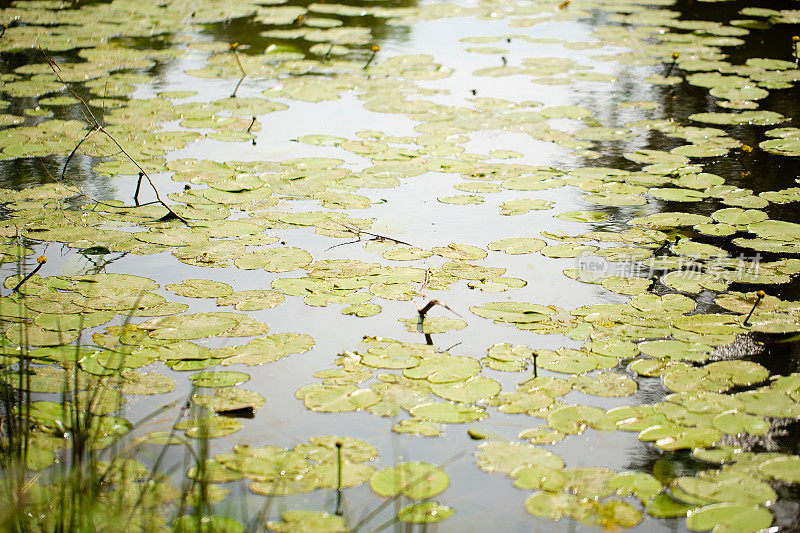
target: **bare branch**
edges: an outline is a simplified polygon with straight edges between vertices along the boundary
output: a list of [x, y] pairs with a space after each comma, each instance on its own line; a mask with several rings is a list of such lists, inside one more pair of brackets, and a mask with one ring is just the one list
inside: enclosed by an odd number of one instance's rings
[[70, 161], [84, 141], [85, 141], [97, 132], [100, 131], [97, 125], [93, 125], [89, 131], [88, 130], [86, 134], [73, 149], [67, 158], [62, 169], [61, 176], [62, 181], [65, 177], [66, 170]]
[[[188, 225], [188, 221], [176, 213], [161, 197], [158, 190], [149, 175], [144, 169], [106, 129], [102, 125], [99, 120], [95, 117], [85, 100], [76, 93], [72, 88], [62, 77], [59, 72], [60, 68], [57, 63], [48, 56], [40, 47], [40, 51], [46, 59], [53, 72], [59, 80], [83, 105], [92, 120], [88, 121], [93, 128], [103, 133], [138, 170], [145, 177], [152, 188], [159, 204], [160, 204], [169, 211], [167, 217], [177, 219]], [[78, 146], [88, 137], [88, 133], [80, 142]], [[77, 150], [77, 146], [73, 151]]]
[[446, 305], [442, 303], [437, 300], [430, 300], [422, 309], [418, 309], [418, 313], [423, 320], [429, 310], [437, 305], [443, 307], [451, 312], [457, 316], [461, 317], [461, 315], [450, 308]]

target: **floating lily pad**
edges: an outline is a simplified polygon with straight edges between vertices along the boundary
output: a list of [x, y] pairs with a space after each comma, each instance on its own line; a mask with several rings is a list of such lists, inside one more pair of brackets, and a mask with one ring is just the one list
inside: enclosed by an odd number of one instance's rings
[[542, 448], [527, 444], [499, 441], [491, 441], [480, 444], [475, 454], [478, 467], [487, 472], [500, 472], [508, 474], [517, 468], [524, 465], [531, 465], [558, 470], [564, 467], [564, 461], [553, 453]]
[[466, 402], [470, 403], [489, 398], [500, 392], [501, 386], [497, 381], [480, 376], [474, 376], [462, 381], [439, 383], [434, 383], [430, 386], [432, 392], [446, 399], [459, 402]]
[[432, 422], [439, 423], [458, 423], [471, 422], [481, 420], [487, 417], [482, 408], [449, 402], [435, 402], [421, 404], [409, 410], [413, 416]]
[[783, 456], [770, 459], [762, 463], [758, 466], [758, 471], [772, 479], [783, 481], [790, 483], [796, 483], [800, 482], [800, 459], [796, 456]]
[[353, 385], [343, 385], [341, 386], [316, 386], [304, 391], [303, 400], [307, 408], [314, 411], [331, 412], [342, 412], [359, 410], [380, 402], [380, 395], [370, 389], [363, 389]]
[[533, 253], [538, 251], [546, 246], [546, 242], [540, 239], [532, 238], [516, 237], [518, 238], [510, 238], [494, 241], [488, 244], [488, 249], [492, 250], [501, 251], [511, 255]]
[[507, 216], [524, 214], [534, 210], [544, 210], [551, 209], [553, 205], [553, 202], [539, 199], [518, 199], [516, 200], [510, 200], [501, 204], [501, 215], [505, 215]]
[[688, 514], [686, 524], [687, 528], [694, 531], [704, 531], [713, 528], [714, 532], [735, 531], [759, 531], [770, 527], [773, 521], [773, 516], [768, 510], [761, 506], [745, 505], [734, 503], [720, 503], [695, 509]]
[[234, 328], [239, 323], [235, 319], [216, 315], [209, 313], [200, 313], [192, 315], [186, 315], [153, 319], [140, 325], [139, 328], [150, 330], [150, 336], [156, 339], [175, 340], [195, 339], [218, 335]]
[[449, 486], [449, 478], [445, 471], [432, 464], [417, 462], [399, 463], [393, 467], [382, 470], [372, 475], [369, 482], [370, 488], [380, 496], [391, 497], [401, 493], [412, 499], [425, 499], [438, 495]]
[[627, 376], [609, 372], [602, 372], [594, 376], [583, 375], [575, 377], [572, 381], [572, 385], [574, 389], [585, 393], [599, 396], [614, 397], [623, 397], [633, 394], [637, 388], [636, 382]]
[[267, 529], [277, 532], [286, 533], [301, 531], [312, 533], [343, 533], [348, 530], [344, 518], [317, 511], [299, 510], [290, 510], [288, 511], [283, 511], [281, 515], [282, 521], [271, 521], [267, 523]]
[[434, 523], [439, 522], [448, 518], [456, 511], [452, 508], [442, 505], [434, 501], [429, 501], [408, 506], [400, 510], [397, 515], [398, 519], [403, 522], [412, 523]]
[[190, 381], [197, 387], [229, 387], [239, 385], [249, 380], [250, 376], [244, 372], [222, 371], [215, 372], [207, 371], [194, 374], [189, 376]]

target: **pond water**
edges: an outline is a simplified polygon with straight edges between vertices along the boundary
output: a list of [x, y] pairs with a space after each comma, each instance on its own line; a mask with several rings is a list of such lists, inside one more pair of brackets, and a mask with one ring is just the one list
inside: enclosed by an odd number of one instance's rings
[[[54, 346], [77, 343], [89, 349], [74, 373], [118, 402], [96, 414], [126, 418], [134, 425], [101, 459], [155, 432], [162, 437], [130, 454], [151, 469], [162, 468], [179, 487], [191, 462], [182, 446], [162, 446], [165, 433], [198, 445], [205, 430], [221, 493], [204, 512], [275, 530], [333, 531], [340, 523], [293, 525], [285, 510], [337, 511], [336, 439], [345, 452], [342, 518], [349, 528], [373, 530], [435, 527], [443, 531], [680, 530], [748, 531], [798, 528], [800, 379], [797, 374], [800, 319], [796, 274], [800, 273], [799, 166], [797, 2], [659, 0], [306, 2], [258, 1], [67, 2], [36, 0], [3, 5], [0, 44], [0, 164], [5, 382], [14, 387], [20, 345], [33, 356], [33, 401], [66, 401], [55, 369], [77, 367]], [[436, 473], [392, 500], [374, 472], [412, 460], [441, 466], [449, 480], [443, 491]], [[44, 448], [63, 452], [48, 424], [34, 417]], [[158, 510], [169, 524], [179, 510], [165, 495]], [[48, 261], [15, 291], [42, 254]], [[335, 435], [321, 446], [308, 439]]]

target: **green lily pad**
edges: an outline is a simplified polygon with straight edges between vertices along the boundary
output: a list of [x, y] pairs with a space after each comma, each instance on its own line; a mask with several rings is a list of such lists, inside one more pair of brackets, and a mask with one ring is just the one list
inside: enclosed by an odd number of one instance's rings
[[387, 497], [395, 496], [400, 493], [412, 499], [426, 499], [437, 495], [444, 491], [449, 485], [449, 478], [445, 471], [432, 464], [417, 462], [407, 462], [379, 471], [372, 475], [369, 481], [371, 489], [380, 496]]
[[416, 379], [426, 379], [432, 383], [443, 383], [462, 382], [480, 373], [480, 365], [478, 361], [470, 357], [461, 356], [437, 355], [422, 359], [418, 365], [404, 370], [403, 375], [409, 378]]
[[540, 367], [551, 371], [572, 374], [576, 374], [588, 372], [598, 367], [598, 359], [593, 355], [589, 353], [576, 350], [562, 348], [556, 351], [548, 350], [538, 350], [535, 352], [536, 356], [535, 363]]
[[313, 411], [330, 412], [340, 412], [353, 411], [366, 408], [379, 402], [381, 398], [379, 394], [370, 389], [363, 389], [353, 385], [344, 385], [326, 386], [318, 385], [306, 390], [302, 398], [307, 408]]
[[707, 123], [723, 125], [745, 125], [768, 126], [782, 123], [789, 120], [779, 113], [771, 111], [747, 111], [740, 113], [709, 112], [701, 113], [696, 113], [689, 116], [690, 120]]
[[607, 468], [599, 467], [580, 467], [567, 469], [563, 471], [565, 478], [564, 489], [568, 492], [572, 493], [582, 498], [596, 499], [610, 495], [614, 490], [609, 486], [609, 481], [616, 476], [616, 472]]
[[234, 305], [235, 309], [245, 311], [252, 311], [272, 308], [284, 302], [285, 298], [282, 294], [276, 291], [268, 290], [247, 290], [243, 291], [231, 292], [217, 298], [217, 306]]
[[161, 394], [172, 391], [176, 385], [175, 381], [169, 377], [154, 372], [146, 373], [142, 373], [135, 370], [124, 369], [120, 372], [119, 376], [112, 378], [112, 382], [123, 394]]
[[192, 531], [196, 531], [198, 527], [198, 521], [203, 531], [210, 531], [223, 533], [242, 533], [246, 530], [243, 525], [235, 519], [219, 515], [206, 515], [199, 518], [189, 515], [176, 518], [172, 525], [172, 531], [183, 533], [188, 533]]
[[166, 289], [177, 293], [182, 296], [200, 298], [220, 297], [228, 295], [234, 291], [228, 284], [211, 280], [199, 279], [188, 279], [179, 284], [169, 284], [165, 286]]
[[627, 376], [610, 372], [602, 372], [594, 376], [582, 375], [572, 379], [572, 385], [574, 389], [588, 394], [607, 397], [622, 397], [631, 395], [636, 391], [637, 387], [636, 382]]
[[519, 215], [527, 213], [533, 210], [544, 210], [551, 209], [554, 204], [550, 201], [538, 199], [518, 199], [514, 200], [509, 200], [500, 205], [501, 209], [500, 214], [506, 216]]
[[171, 340], [178, 340], [197, 339], [221, 334], [234, 328], [239, 322], [235, 319], [208, 313], [199, 313], [191, 315], [173, 316], [161, 318], [156, 318], [139, 325], [141, 329], [151, 330], [150, 336], [156, 339]]
[[223, 413], [242, 410], [253, 410], [266, 406], [266, 400], [259, 394], [255, 392], [232, 387], [216, 388], [214, 395], [208, 395], [194, 394], [192, 397], [192, 402], [219, 413]]
[[586, 405], [565, 405], [550, 411], [547, 416], [548, 425], [553, 429], [566, 434], [581, 434], [585, 430], [587, 426], [600, 430], [611, 430], [615, 429], [613, 421], [608, 418], [605, 411], [597, 407]]
[[189, 376], [189, 380], [197, 387], [229, 387], [239, 385], [249, 380], [250, 376], [244, 372], [222, 371], [204, 371]]
[[579, 520], [588, 518], [594, 511], [592, 504], [572, 494], [549, 492], [537, 492], [527, 498], [525, 502], [525, 508], [528, 513], [534, 516], [554, 520], [559, 520], [564, 517], [573, 518]]
[[430, 317], [426, 316], [422, 321], [419, 317], [407, 319], [397, 319], [405, 325], [408, 331], [430, 334], [438, 334], [456, 330], [464, 329], [467, 325], [466, 321], [445, 317]]
[[606, 213], [598, 211], [571, 211], [554, 215], [554, 217], [561, 220], [577, 222], [603, 222], [608, 220], [612, 217]]
[[507, 238], [491, 242], [487, 246], [489, 250], [502, 251], [510, 255], [533, 253], [539, 251], [546, 246], [546, 242], [540, 239], [532, 238], [518, 237], [516, 238]]
[[728, 411], [715, 416], [712, 422], [714, 427], [727, 434], [737, 435], [743, 433], [748, 433], [752, 435], [765, 435], [769, 429], [769, 425], [763, 418], [745, 413], [733, 411]]
[[222, 359], [222, 366], [228, 366], [236, 364], [245, 364], [249, 366], [254, 366], [269, 363], [292, 354], [298, 354], [308, 352], [314, 345], [314, 341], [308, 334], [288, 333], [279, 333], [277, 334], [267, 335], [253, 339], [248, 344], [232, 347], [223, 347], [212, 351], [212, 357]]
[[566, 477], [561, 469], [549, 468], [537, 465], [523, 465], [516, 468], [508, 475], [514, 479], [514, 486], [524, 490], [539, 490], [557, 492], [562, 489], [566, 481]]
[[497, 322], [522, 323], [540, 322], [547, 319], [548, 315], [555, 313], [552, 309], [541, 305], [516, 302], [494, 302], [480, 306], [469, 307], [472, 312], [481, 317], [491, 319]]
[[455, 510], [449, 507], [440, 504], [434, 501], [428, 501], [405, 507], [398, 512], [397, 516], [400, 521], [410, 523], [434, 523], [439, 522], [448, 518], [454, 514]]
[[645, 510], [648, 514], [657, 518], [681, 518], [686, 516], [688, 512], [695, 508], [695, 505], [687, 504], [677, 500], [667, 494], [663, 493], [656, 496], [646, 503]]
[[441, 397], [452, 401], [472, 403], [489, 398], [499, 393], [501, 388], [500, 383], [492, 379], [481, 376], [474, 376], [462, 381], [439, 383], [433, 383], [431, 386], [431, 391]]
[[343, 533], [348, 531], [344, 518], [326, 513], [317, 511], [301, 510], [290, 510], [281, 512], [282, 521], [273, 521], [267, 522], [267, 530], [283, 533], [289, 533], [301, 531], [309, 533]]
[[652, 357], [662, 359], [667, 358], [679, 361], [688, 361], [701, 362], [707, 359], [711, 351], [712, 347], [703, 344], [691, 343], [674, 340], [657, 340], [644, 342], [638, 345], [641, 352]]
[[649, 501], [661, 492], [662, 486], [661, 482], [652, 475], [642, 472], [623, 472], [616, 475], [608, 481], [608, 487], [615, 491], [618, 495], [623, 496], [632, 495], [644, 502]]
[[471, 422], [481, 420], [487, 417], [482, 408], [463, 404], [459, 404], [451, 402], [432, 402], [430, 403], [424, 403], [412, 408], [410, 412], [413, 416], [430, 422], [439, 423], [460, 423]]
[[687, 517], [686, 525], [688, 529], [695, 531], [703, 531], [711, 529], [716, 533], [729, 532], [754, 532], [769, 528], [773, 521], [773, 516], [768, 510], [761, 506], [747, 505], [726, 502], [710, 505], [691, 511]]
[[800, 458], [796, 456], [784, 456], [782, 457], [777, 457], [761, 463], [758, 467], [759, 472], [769, 478], [790, 483], [796, 483], [800, 482]]
[[243, 425], [240, 421], [233, 418], [225, 417], [213, 416], [211, 417], [195, 418], [182, 421], [175, 425], [176, 429], [184, 430], [187, 437], [196, 439], [215, 438], [231, 435], [243, 427]]
[[476, 461], [479, 467], [486, 472], [499, 472], [509, 474], [520, 466], [533, 465], [558, 471], [564, 467], [564, 462], [560, 457], [541, 447], [513, 442], [496, 441], [482, 442], [475, 453]]

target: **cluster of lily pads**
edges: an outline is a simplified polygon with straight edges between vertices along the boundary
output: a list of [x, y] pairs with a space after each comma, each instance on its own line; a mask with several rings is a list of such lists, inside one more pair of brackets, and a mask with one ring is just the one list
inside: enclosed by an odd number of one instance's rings
[[[797, 11], [747, 7], [729, 23], [684, 20], [664, 2], [613, 2], [426, 4], [422, 6], [196, 2], [168, 1], [150, 5], [125, 0], [75, 7], [42, 0], [1, 9], [0, 52], [36, 58], [3, 74], [0, 160], [59, 157], [64, 169], [49, 185], [1, 191], [7, 213], [0, 222], [0, 262], [10, 269], [0, 301], [4, 339], [1, 363], [11, 369], [23, 359], [34, 363], [23, 384], [33, 393], [60, 393], [70, 400], [32, 402], [33, 439], [27, 467], [41, 471], [56, 460], [75, 409], [91, 411], [93, 447], [106, 448], [134, 427], [117, 414], [129, 395], [168, 393], [177, 385], [166, 370], [189, 371], [197, 413], [174, 426], [190, 439], [226, 437], [247, 423], [225, 414], [262, 409], [267, 402], [259, 392], [239, 388], [250, 376], [216, 366], [259, 365], [311, 350], [316, 341], [304, 333], [275, 333], [246, 313], [280, 308], [289, 296], [314, 307], [339, 306], [344, 315], [366, 318], [383, 312], [379, 301], [413, 301], [465, 287], [491, 293], [521, 290], [530, 280], [506, 276], [505, 256], [533, 255], [567, 265], [565, 276], [631, 298], [625, 303], [584, 305], [571, 310], [511, 298], [470, 307], [473, 315], [533, 333], [563, 335], [583, 346], [548, 349], [499, 341], [480, 354], [455, 355], [430, 345], [367, 336], [356, 350], [342, 353], [294, 394], [309, 410], [330, 413], [358, 411], [392, 419], [395, 433], [434, 437], [450, 424], [484, 421], [496, 411], [543, 420], [517, 437], [531, 443], [493, 441], [479, 445], [475, 458], [482, 471], [506, 473], [520, 490], [533, 491], [524, 507], [535, 517], [574, 519], [604, 528], [634, 527], [643, 517], [684, 517], [690, 530], [759, 530], [773, 523], [768, 507], [778, 496], [770, 484], [800, 482], [798, 456], [746, 451], [732, 444], [743, 435], [766, 436], [779, 419], [800, 417], [799, 375], [773, 376], [758, 362], [720, 357], [720, 349], [746, 333], [784, 334], [800, 332], [800, 303], [731, 289], [788, 284], [800, 271], [800, 223], [770, 219], [769, 207], [800, 201], [800, 187], [757, 193], [704, 170], [705, 163], [731, 157], [743, 177], [759, 175], [746, 161], [756, 149], [783, 158], [800, 157], [800, 129], [785, 125], [792, 118], [759, 107], [772, 91], [791, 91], [800, 77], [796, 61], [753, 57], [735, 65], [724, 50], [773, 25], [797, 23]], [[471, 72], [475, 79], [511, 77], [516, 83], [583, 87], [610, 86], [648, 66], [647, 84], [704, 88], [719, 110], [691, 114], [687, 123], [648, 114], [661, 106], [653, 101], [626, 101], [617, 110], [628, 122], [606, 122], [588, 107], [467, 95], [462, 105], [442, 103], [450, 90], [430, 88], [456, 71], [428, 54], [380, 55], [367, 66], [361, 58], [374, 37], [367, 26], [352, 26], [352, 17], [399, 28], [425, 21], [464, 17], [502, 19], [514, 30], [581, 20], [597, 13], [605, 20], [582, 42], [512, 33], [461, 38], [464, 52], [497, 62]], [[399, 510], [398, 519], [409, 522], [438, 522], [454, 511], [432, 500], [450, 483], [443, 469], [411, 461], [378, 471], [370, 463], [378, 453], [369, 443], [345, 437], [314, 437], [292, 449], [238, 445], [204, 465], [213, 484], [247, 479], [252, 493], [275, 496], [368, 484], [378, 496], [424, 500]], [[578, 234], [524, 231], [489, 242], [447, 243], [426, 248], [377, 232], [374, 218], [357, 214], [381, 209], [373, 193], [432, 176], [445, 177], [457, 192], [436, 199], [453, 207], [492, 203], [500, 216], [518, 217], [559, 207], [538, 193], [568, 186], [587, 209], [553, 214], [559, 221], [594, 225]], [[326, 148], [331, 156], [230, 162], [170, 156], [172, 152], [199, 142], [255, 143], [272, 113], [291, 111], [293, 103], [330, 101], [354, 95], [368, 112], [402, 115], [413, 121], [415, 136], [366, 129], [349, 138], [311, 132], [295, 140], [304, 146]], [[167, 260], [209, 269], [209, 275], [163, 286], [167, 292], [237, 310], [191, 313], [188, 304], [168, 301], [155, 280], [129, 274], [98, 273], [26, 278], [25, 264], [40, 243], [61, 243], [87, 256], [172, 254]], [[689, 450], [709, 467], [695, 476], [665, 477], [593, 467], [572, 468], [546, 447], [588, 431], [630, 431], [662, 452]], [[591, 166], [564, 168], [507, 162], [524, 156], [515, 150], [466, 151], [470, 135], [486, 130], [523, 135], [591, 161], [618, 142], [627, 167]], [[132, 96], [154, 66], [178, 63], [191, 53], [205, 65], [182, 70], [194, 79], [242, 81], [261, 90], [260, 95], [204, 99], [200, 91], [163, 91], [147, 99]], [[164, 195], [168, 206], [90, 197], [74, 167], [73, 153], [92, 162], [94, 172], [130, 182], [140, 172], [185, 185]], [[241, 44], [197, 38], [196, 28], [243, 17], [262, 28], [257, 42]], [[602, 51], [589, 59], [626, 66], [614, 75], [570, 58], [518, 56], [516, 43]], [[343, 518], [310, 511], [287, 511], [269, 530], [346, 530]], [[658, 381], [669, 394], [661, 401], [606, 409], [592, 405], [596, 397], [630, 397], [644, 380]], [[297, 245], [312, 230], [325, 245], [358, 244], [373, 260], [327, 259]], [[433, 335], [465, 329], [467, 320], [427, 316], [398, 319], [409, 331]], [[238, 290], [214, 276], [231, 268], [265, 271], [270, 287]], [[739, 126], [767, 127], [755, 149], [735, 137]], [[525, 372], [512, 392], [482, 371]], [[676, 146], [666, 150], [639, 148], [643, 135], [660, 135]], [[664, 210], [662, 203], [713, 206], [705, 214]], [[160, 502], [178, 498], [177, 490], [158, 478]], [[199, 340], [250, 338], [246, 344], [207, 346]], [[19, 373], [7, 369], [0, 378], [11, 387], [23, 388]], [[568, 403], [561, 398], [571, 392], [584, 393], [587, 403]], [[87, 129], [86, 112], [102, 120], [103, 130]], [[139, 481], [150, 478], [144, 465], [131, 463]], [[711, 294], [716, 312], [695, 302]], [[213, 500], [223, 500], [227, 490], [213, 485]], [[598, 261], [606, 265], [600, 274], [583, 266]], [[149, 48], [132, 44], [137, 37], [153, 40]], [[734, 257], [730, 244], [754, 255]], [[240, 527], [214, 516], [218, 527]], [[173, 443], [173, 434], [150, 437]]]

